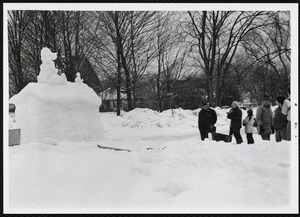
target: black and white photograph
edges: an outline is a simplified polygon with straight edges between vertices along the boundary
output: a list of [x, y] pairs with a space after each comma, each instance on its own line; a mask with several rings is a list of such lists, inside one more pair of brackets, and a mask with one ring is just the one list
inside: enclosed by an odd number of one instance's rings
[[149, 214], [188, 213], [194, 214], [213, 213], [229, 213], [233, 214], [256, 213], [297, 214], [299, 209], [298, 72], [298, 39], [299, 3], [23, 3], [3, 3], [3, 186], [4, 214], [101, 214], [112, 213]]

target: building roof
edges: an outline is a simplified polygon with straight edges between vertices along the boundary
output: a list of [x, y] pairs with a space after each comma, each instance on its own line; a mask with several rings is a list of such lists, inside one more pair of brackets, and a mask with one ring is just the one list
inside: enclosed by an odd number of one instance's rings
[[[109, 88], [105, 90], [104, 91], [99, 93], [100, 98], [103, 100], [117, 100], [117, 91], [115, 90], [111, 90], [113, 89]], [[123, 93], [121, 93], [121, 99], [127, 99], [127, 95]]]

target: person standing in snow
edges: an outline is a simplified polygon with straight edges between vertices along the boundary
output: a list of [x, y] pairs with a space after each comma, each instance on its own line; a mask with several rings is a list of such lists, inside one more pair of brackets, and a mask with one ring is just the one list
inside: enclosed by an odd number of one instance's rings
[[217, 120], [217, 116], [215, 110], [211, 109], [209, 103], [203, 103], [202, 109], [200, 111], [198, 117], [198, 126], [200, 133], [201, 138], [202, 142], [205, 138], [208, 138], [208, 133], [211, 132], [215, 132], [216, 130], [215, 126], [213, 125], [215, 124]]
[[286, 135], [286, 140], [290, 141], [291, 139], [291, 116], [290, 111], [291, 107], [290, 98], [290, 87], [288, 90], [288, 95], [287, 99], [285, 99], [283, 104], [282, 107], [282, 113], [286, 116], [287, 120]]
[[254, 122], [253, 111], [254, 110], [250, 109], [247, 112], [248, 116], [243, 120], [243, 124], [245, 127], [245, 131], [247, 139], [247, 144], [254, 144], [253, 133], [253, 126]]
[[234, 101], [231, 104], [232, 108], [230, 110], [227, 114], [227, 118], [231, 119], [230, 128], [229, 136], [233, 134], [236, 140], [237, 145], [238, 144], [240, 144], [244, 141], [243, 140], [240, 133], [240, 129], [242, 126], [242, 112], [238, 105], [238, 102]]
[[256, 119], [258, 126], [258, 132], [263, 140], [270, 140], [270, 136], [272, 131], [272, 112], [270, 104], [270, 97], [267, 95], [265, 95], [263, 99], [262, 104], [261, 106], [257, 108], [256, 115]]
[[276, 142], [279, 142], [283, 140], [286, 140], [286, 134], [287, 120], [285, 115], [283, 114], [282, 113], [282, 106], [285, 100], [285, 97], [281, 96], [277, 96], [279, 97], [276, 97], [276, 105], [279, 106], [275, 109], [274, 114], [272, 121], [272, 125], [275, 131], [275, 136]]

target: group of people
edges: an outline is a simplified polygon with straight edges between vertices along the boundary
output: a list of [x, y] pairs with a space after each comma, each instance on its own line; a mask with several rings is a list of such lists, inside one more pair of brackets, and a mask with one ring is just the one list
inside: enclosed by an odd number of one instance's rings
[[269, 96], [265, 96], [263, 99], [262, 104], [257, 110], [256, 114], [256, 118], [258, 127], [258, 132], [261, 136], [263, 140], [270, 140], [270, 135], [275, 133], [275, 138], [276, 142], [279, 142], [283, 140], [291, 141], [291, 117], [290, 110], [291, 106], [290, 99], [290, 89], [288, 92], [288, 97], [286, 98], [282, 96], [276, 96], [276, 103], [277, 107], [273, 113], [270, 107], [271, 101]]
[[[277, 143], [283, 140], [291, 141], [291, 117], [290, 110], [291, 106], [290, 99], [290, 89], [288, 92], [288, 97], [286, 98], [282, 96], [276, 96], [276, 103], [277, 107], [272, 113], [271, 106], [271, 100], [269, 96], [265, 95], [262, 101], [262, 105], [257, 108], [256, 113], [256, 117], [254, 117], [252, 108], [247, 110], [247, 117], [242, 120], [242, 112], [239, 107], [239, 103], [234, 100], [231, 104], [231, 108], [227, 114], [227, 118], [231, 120], [230, 125], [230, 129], [229, 134], [234, 136], [238, 145], [244, 142], [240, 133], [243, 124], [245, 131], [248, 145], [254, 143], [253, 135], [254, 127], [257, 127], [258, 133], [263, 140], [270, 140], [271, 134], [275, 134], [275, 139]], [[215, 123], [217, 122], [217, 115], [215, 111], [211, 108], [209, 103], [204, 103], [202, 108], [199, 113], [198, 120], [198, 125], [200, 133], [201, 140], [205, 140], [205, 138], [208, 138], [208, 133], [212, 133], [216, 131]]]

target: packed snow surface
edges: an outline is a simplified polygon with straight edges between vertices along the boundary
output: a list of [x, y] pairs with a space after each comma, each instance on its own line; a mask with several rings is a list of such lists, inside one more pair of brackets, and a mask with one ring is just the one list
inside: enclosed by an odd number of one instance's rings
[[[254, 136], [255, 144], [247, 145], [244, 129], [240, 129], [244, 140], [243, 144], [237, 145], [234, 138], [231, 143], [218, 142], [208, 139], [201, 141], [197, 125], [199, 109], [193, 111], [180, 109], [168, 110], [161, 113], [147, 109], [136, 109], [129, 112], [123, 112], [119, 117], [114, 113], [97, 113], [102, 122], [105, 140], [83, 141], [60, 141], [45, 137], [42, 141], [25, 143], [9, 148], [9, 211], [15, 213], [174, 213], [208, 213], [283, 212], [290, 209], [291, 203], [291, 143], [286, 141], [276, 143], [273, 134], [270, 141], [262, 141], [256, 130]], [[215, 107], [218, 117], [217, 126], [217, 132], [228, 134], [230, 121], [226, 117], [227, 110]], [[121, 150], [101, 149], [97, 145], [131, 150], [130, 152]], [[247, 112], [243, 110], [243, 119]], [[32, 116], [33, 120], [39, 116]]]

